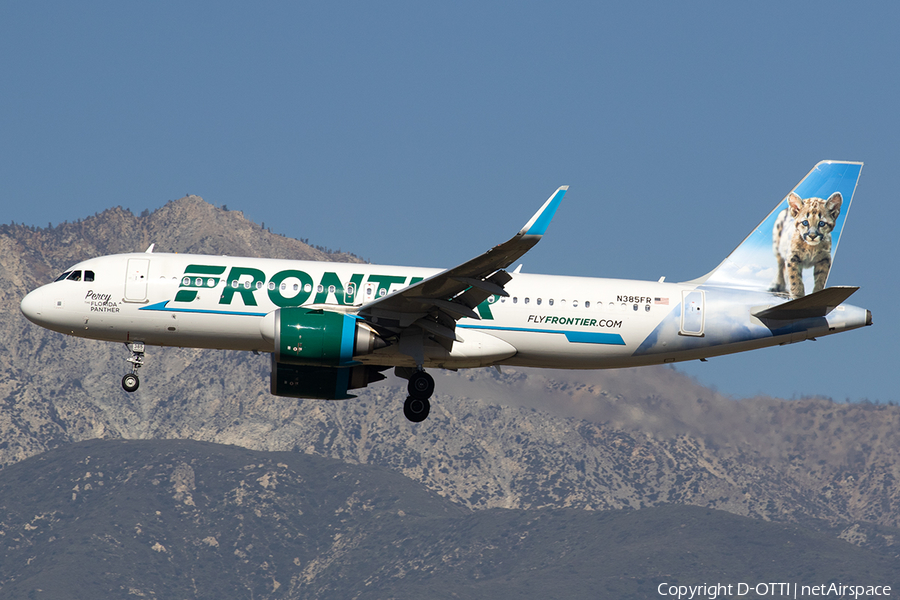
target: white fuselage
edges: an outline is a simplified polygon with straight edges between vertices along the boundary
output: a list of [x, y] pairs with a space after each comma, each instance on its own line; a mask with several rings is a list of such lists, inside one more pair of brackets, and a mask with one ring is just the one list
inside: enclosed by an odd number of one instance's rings
[[[493, 296], [476, 308], [481, 319], [463, 318], [457, 323], [457, 340], [450, 351], [436, 342], [425, 340], [425, 367], [458, 368], [498, 365], [588, 369], [634, 366], [695, 359], [803, 340], [866, 325], [871, 319], [866, 310], [844, 304], [824, 317], [771, 324], [751, 316], [751, 309], [781, 304], [785, 299], [768, 293], [687, 283], [668, 283], [514, 273], [505, 287], [508, 297]], [[377, 265], [158, 253], [136, 253], [93, 258], [73, 266], [67, 273], [80, 273], [79, 277], [58, 280], [33, 291], [22, 302], [22, 310], [31, 321], [57, 332], [93, 339], [154, 345], [272, 352], [271, 315], [278, 307], [307, 306], [354, 314], [362, 305], [441, 272], [437, 269]], [[415, 362], [395, 344], [355, 358], [363, 364], [415, 367]]]

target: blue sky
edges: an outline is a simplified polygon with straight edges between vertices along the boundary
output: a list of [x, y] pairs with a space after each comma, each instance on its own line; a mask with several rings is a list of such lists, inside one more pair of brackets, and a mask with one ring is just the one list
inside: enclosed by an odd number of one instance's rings
[[523, 261], [527, 272], [669, 280], [689, 280], [713, 269], [820, 159], [865, 161], [829, 283], [862, 286], [851, 302], [872, 309], [876, 326], [816, 341], [689, 364], [680, 368], [727, 394], [793, 397], [822, 394], [841, 399], [899, 400], [895, 342], [900, 334], [894, 214], [898, 151], [898, 77], [900, 4], [888, 3], [473, 3], [234, 3], [37, 2], [0, 4], [0, 195], [0, 221], [41, 225], [77, 219], [119, 204], [137, 213], [190, 193], [246, 214], [276, 232], [355, 253], [377, 263], [451, 267], [510, 237], [560, 184], [572, 186], [542, 242]]

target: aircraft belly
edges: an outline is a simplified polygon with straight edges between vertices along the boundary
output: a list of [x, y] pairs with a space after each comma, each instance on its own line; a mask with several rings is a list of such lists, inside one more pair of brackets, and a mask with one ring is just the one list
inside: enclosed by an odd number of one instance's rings
[[72, 317], [79, 321], [74, 331], [63, 331], [78, 336], [107, 341], [141, 341], [150, 345], [223, 349], [271, 351], [270, 344], [266, 344], [259, 331], [259, 317], [246, 315], [204, 314], [183, 313], [156, 308], [151, 304], [136, 305], [121, 305], [119, 312], [98, 317], [91, 314], [73, 313]]
[[[452, 351], [448, 352], [444, 347], [431, 340], [426, 339], [423, 351], [426, 367], [448, 368], [453, 369], [482, 367], [502, 362], [516, 354], [516, 347], [493, 335], [475, 330], [467, 330], [461, 334], [464, 342], [454, 342]], [[392, 345], [367, 355], [355, 356], [354, 359], [366, 364], [389, 366], [398, 366], [415, 367], [415, 360], [410, 356], [399, 351], [399, 345]]]
[[487, 366], [511, 357], [515, 355], [517, 351], [515, 346], [493, 335], [472, 329], [464, 330], [462, 335], [464, 342], [455, 342], [447, 360], [448, 364], [458, 364], [462, 366]]
[[[502, 360], [502, 364], [539, 367], [584, 369], [601, 368], [627, 359], [633, 351], [635, 347], [626, 343], [624, 337], [618, 334], [606, 334], [595, 337], [581, 332], [564, 332], [501, 331], [493, 333], [517, 349], [517, 353], [509, 358]], [[469, 334], [467, 329], [463, 335]]]

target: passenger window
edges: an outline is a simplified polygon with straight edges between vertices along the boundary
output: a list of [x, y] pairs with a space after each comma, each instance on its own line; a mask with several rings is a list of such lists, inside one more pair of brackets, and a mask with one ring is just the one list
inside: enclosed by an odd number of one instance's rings
[[517, 297], [513, 297], [513, 303], [516, 304], [517, 302]]
[[527, 304], [529, 303], [529, 299], [527, 296], [524, 300], [524, 303]]
[[505, 303], [506, 299], [506, 297], [501, 297], [500, 300], [501, 303]]
[[74, 271], [69, 275], [68, 280], [77, 281], [81, 281], [81, 275], [82, 275], [81, 271]]
[[579, 301], [575, 300], [573, 301], [572, 302], [572, 306], [577, 308], [578, 304], [578, 302]]
[[636, 311], [638, 310], [638, 305], [636, 304], [633, 305], [633, 310]]
[[541, 305], [542, 301], [541, 297], [536, 299], [536, 304], [539, 305]]
[[586, 308], [590, 308], [590, 301], [585, 301], [584, 306]]
[[553, 299], [549, 299], [548, 302], [548, 303], [551, 307], [552, 305], [553, 307], [554, 301]]
[[648, 303], [646, 306], [645, 304], [645, 311], [648, 312], [649, 312], [651, 307], [650, 306]]
[[71, 273], [72, 272], [68, 271], [63, 273], [58, 277], [53, 281], [60, 281], [65, 280]]
[[94, 272], [92, 271], [86, 270], [84, 273], [84, 281], [87, 282], [93, 282], [94, 280]]

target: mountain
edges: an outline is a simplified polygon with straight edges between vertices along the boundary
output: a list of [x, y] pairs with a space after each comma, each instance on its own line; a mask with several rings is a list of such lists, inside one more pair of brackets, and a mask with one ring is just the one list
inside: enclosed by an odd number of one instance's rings
[[831, 582], [858, 585], [899, 585], [895, 560], [795, 525], [770, 523], [701, 507], [667, 505], [640, 510], [496, 509], [469, 511], [393, 471], [295, 452], [256, 452], [237, 447], [182, 440], [93, 440], [53, 450], [12, 465], [0, 473], [0, 598], [88, 599], [133, 597], [153, 598], [358, 599], [471, 598], [657, 598], [659, 585], [731, 584], [730, 597], [737, 597], [737, 583], [784, 582], [813, 585]]
[[237, 352], [148, 348], [140, 392], [128, 395], [119, 386], [128, 353], [123, 346], [66, 337], [29, 324], [17, 309], [23, 295], [79, 260], [111, 252], [140, 251], [155, 242], [157, 250], [332, 260], [360, 260], [352, 255], [326, 252], [272, 233], [242, 217], [191, 195], [140, 217], [118, 207], [78, 222], [44, 229], [19, 225], [0, 226], [0, 465], [11, 465], [51, 449], [90, 439], [188, 439], [236, 445], [249, 449], [314, 454], [353, 464], [385, 466], [466, 509], [578, 509], [596, 512], [677, 504], [712, 508], [758, 519], [800, 524], [896, 557], [900, 530], [900, 407], [886, 405], [840, 404], [820, 397], [789, 401], [770, 398], [730, 399], [667, 367], [585, 372], [513, 369], [436, 372], [437, 390], [428, 421], [415, 425], [402, 418], [403, 382], [392, 377], [363, 391], [358, 400], [330, 402], [273, 397], [268, 393], [269, 357]]

